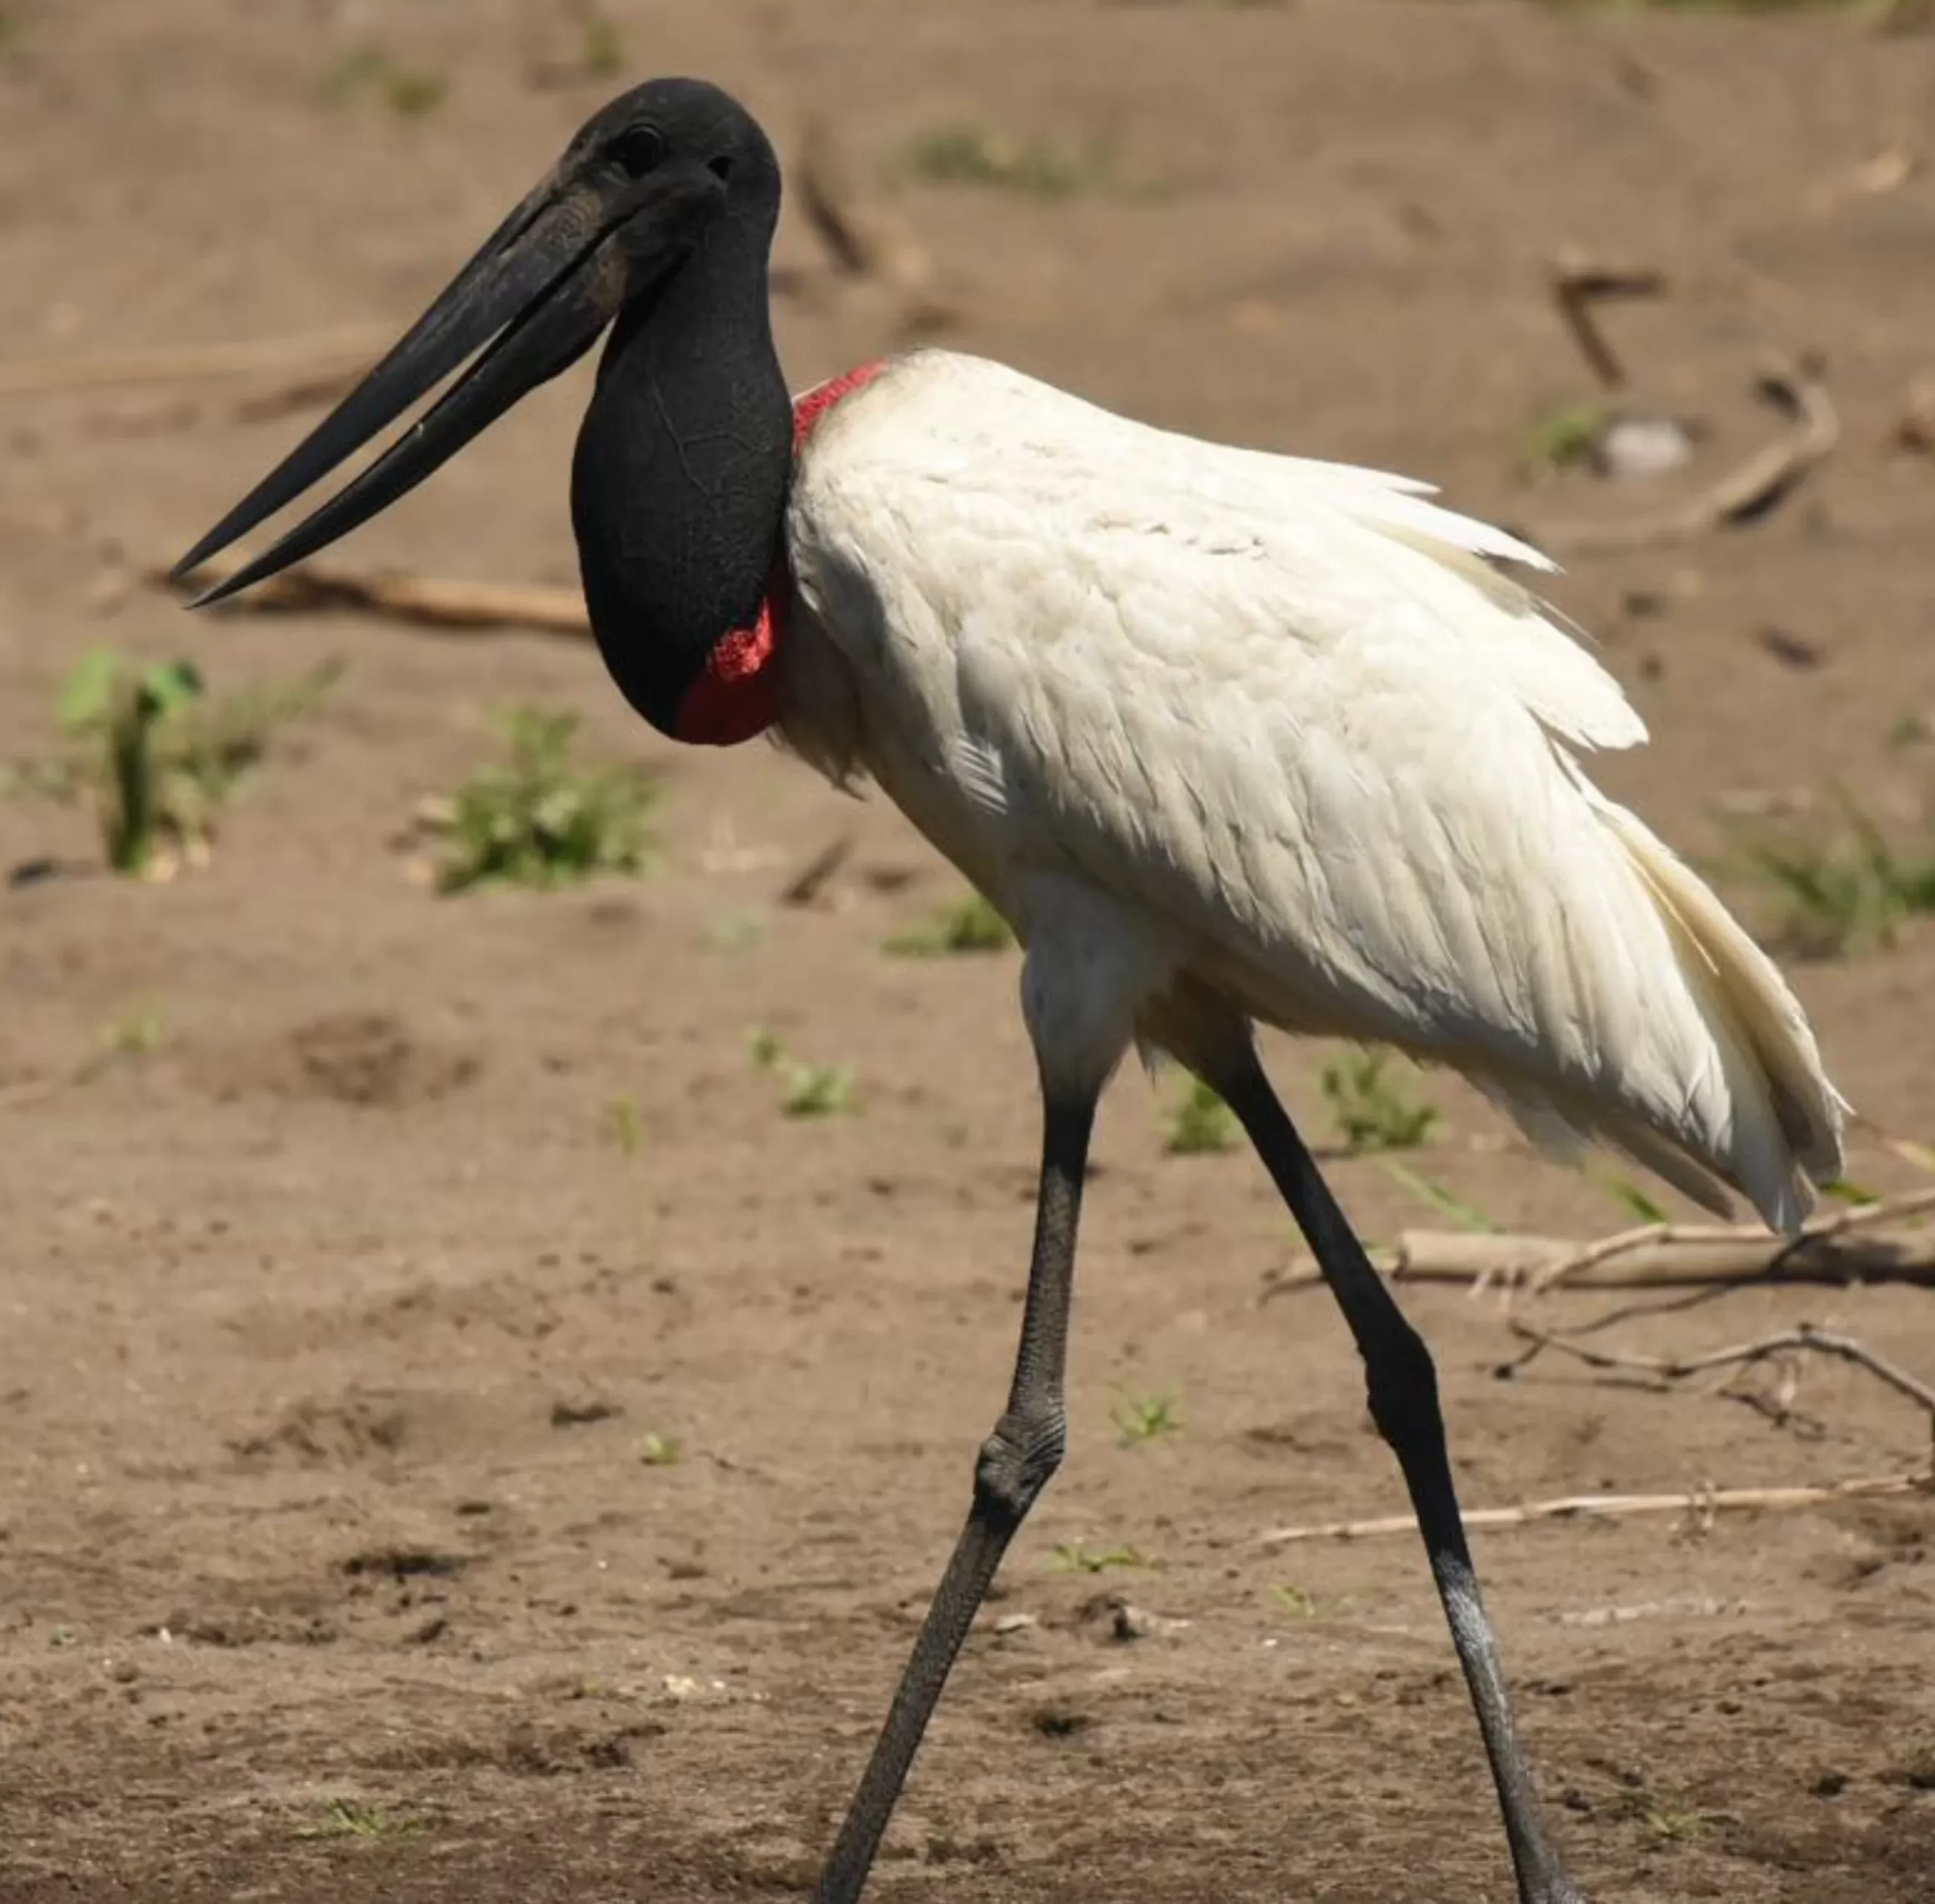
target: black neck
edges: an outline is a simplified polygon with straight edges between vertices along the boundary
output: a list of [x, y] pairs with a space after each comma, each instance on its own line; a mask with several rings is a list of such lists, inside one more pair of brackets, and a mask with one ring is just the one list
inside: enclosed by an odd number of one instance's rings
[[583, 584], [593, 632], [609, 672], [630, 704], [661, 732], [671, 733], [679, 702], [723, 635], [754, 622], [782, 535], [791, 460], [791, 407], [770, 331], [767, 262], [776, 205], [728, 213], [711, 228], [700, 249], [653, 295], [621, 314], [605, 347], [573, 460], [571, 503]]

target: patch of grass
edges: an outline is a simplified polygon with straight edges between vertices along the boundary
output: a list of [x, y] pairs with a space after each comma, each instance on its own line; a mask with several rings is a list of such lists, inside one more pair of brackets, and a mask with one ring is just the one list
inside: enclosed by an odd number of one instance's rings
[[603, 873], [638, 873], [648, 863], [647, 816], [657, 795], [654, 782], [642, 769], [624, 763], [580, 769], [571, 760], [576, 715], [523, 707], [503, 718], [509, 759], [480, 770], [457, 791], [448, 825], [451, 847], [438, 873], [438, 890], [450, 893], [491, 882], [546, 888], [586, 880]]
[[1293, 1618], [1305, 1621], [1317, 1617], [1320, 1609], [1317, 1599], [1305, 1590], [1291, 1584], [1274, 1584], [1268, 1590], [1268, 1596], [1277, 1611]]
[[1526, 445], [1528, 458], [1540, 468], [1556, 470], [1592, 466], [1597, 461], [1612, 417], [1605, 407], [1590, 402], [1558, 405], [1540, 416], [1528, 431]]
[[1228, 1151], [1237, 1144], [1241, 1129], [1233, 1112], [1212, 1088], [1200, 1079], [1191, 1079], [1186, 1091], [1169, 1113], [1164, 1142], [1166, 1151], [1172, 1155], [1196, 1155]]
[[636, 1158], [642, 1150], [644, 1138], [643, 1116], [641, 1107], [636, 1098], [622, 1095], [615, 1098], [605, 1107], [605, 1130], [616, 1147], [628, 1159]]
[[623, 41], [616, 23], [596, 4], [584, 6], [580, 11], [580, 63], [587, 77], [608, 79], [620, 73], [624, 62]]
[[57, 712], [67, 746], [59, 756], [19, 766], [8, 777], [8, 789], [65, 802], [85, 797], [94, 807], [106, 861], [114, 872], [130, 877], [166, 878], [184, 864], [204, 863], [212, 846], [218, 816], [239, 779], [265, 757], [276, 729], [311, 711], [342, 672], [340, 663], [328, 661], [295, 681], [210, 698], [200, 671], [188, 661], [146, 664], [108, 650], [82, 655], [62, 685]]
[[720, 951], [738, 951], [757, 942], [765, 931], [765, 921], [757, 914], [736, 911], [709, 924], [703, 936], [707, 946]]
[[1716, 1816], [1691, 1808], [1657, 1808], [1646, 1810], [1642, 1820], [1649, 1835], [1664, 1843], [1691, 1843], [1705, 1835], [1714, 1824], [1721, 1822]]
[[400, 1842], [421, 1837], [430, 1828], [429, 1821], [419, 1816], [401, 1816], [364, 1801], [341, 1798], [330, 1800], [319, 1820], [298, 1827], [295, 1835], [300, 1839], [351, 1838], [368, 1842]]
[[93, 1051], [75, 1068], [74, 1082], [87, 1082], [122, 1060], [143, 1059], [161, 1047], [166, 1036], [166, 1020], [159, 1008], [150, 1005], [137, 1005], [123, 1011], [102, 1026], [96, 1036]]
[[1780, 909], [1773, 936], [1777, 946], [1799, 958], [1829, 960], [1866, 947], [1893, 948], [1901, 927], [1912, 918], [1935, 913], [1935, 849], [1899, 850], [1890, 844], [1872, 815], [1840, 789], [1833, 800], [1839, 823], [1771, 833], [1735, 834], [1735, 864], [1772, 894]]
[[883, 949], [890, 955], [928, 958], [966, 953], [990, 952], [1006, 949], [1015, 943], [1014, 936], [1003, 916], [978, 893], [968, 894], [940, 911], [929, 924], [894, 934], [885, 942]]
[[1106, 169], [1102, 155], [1096, 150], [1079, 154], [1040, 137], [1020, 140], [993, 128], [977, 124], [958, 123], [933, 129], [915, 140], [909, 151], [907, 165], [915, 176], [928, 183], [1000, 190], [1046, 200], [1062, 200], [1099, 181]]
[[851, 1071], [843, 1067], [804, 1062], [791, 1055], [772, 1030], [761, 1027], [750, 1034], [749, 1051], [756, 1067], [777, 1074], [782, 1082], [781, 1108], [785, 1115], [796, 1118], [813, 1118], [844, 1113], [856, 1109], [856, 1081]]
[[441, 104], [447, 92], [447, 82], [441, 75], [401, 63], [379, 45], [367, 43], [345, 52], [333, 63], [324, 76], [320, 88], [325, 103], [337, 107], [351, 105], [366, 98], [375, 99], [400, 119], [413, 119], [426, 116]]
[[1438, 1111], [1420, 1100], [1413, 1100], [1384, 1075], [1391, 1054], [1380, 1051], [1360, 1052], [1324, 1067], [1320, 1085], [1336, 1126], [1347, 1148], [1353, 1153], [1406, 1150], [1421, 1146], [1439, 1119]]
[[639, 1445], [639, 1459], [644, 1466], [664, 1467], [677, 1464], [683, 1457], [683, 1446], [676, 1437], [651, 1430], [643, 1435]]
[[1495, 1233], [1497, 1226], [1481, 1209], [1460, 1198], [1438, 1181], [1395, 1161], [1381, 1159], [1383, 1169], [1393, 1180], [1461, 1228], [1481, 1234]]
[[1664, 1225], [1670, 1221], [1665, 1209], [1637, 1185], [1622, 1177], [1598, 1177], [1596, 1181], [1638, 1224]]
[[1058, 1543], [1054, 1550], [1054, 1564], [1061, 1571], [1096, 1574], [1113, 1569], [1147, 1568], [1156, 1564], [1131, 1546], [1125, 1545], [1099, 1550], [1090, 1549], [1078, 1543]]
[[1109, 1414], [1122, 1447], [1134, 1447], [1181, 1431], [1183, 1424], [1177, 1411], [1176, 1398], [1166, 1393], [1145, 1395], [1125, 1393], [1111, 1408]]

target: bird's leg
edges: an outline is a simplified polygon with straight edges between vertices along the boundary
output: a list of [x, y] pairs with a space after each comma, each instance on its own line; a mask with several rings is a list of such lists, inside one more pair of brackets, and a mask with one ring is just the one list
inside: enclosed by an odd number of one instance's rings
[[1481, 1598], [1454, 1485], [1432, 1361], [1423, 1340], [1405, 1319], [1327, 1187], [1246, 1039], [1239, 1051], [1226, 1051], [1207, 1077], [1236, 1114], [1310, 1244], [1321, 1272], [1341, 1308], [1365, 1364], [1370, 1407], [1376, 1426], [1399, 1460], [1490, 1759], [1512, 1856], [1521, 1904], [1584, 1904], [1546, 1833], [1528, 1764], [1515, 1731], [1495, 1639]]
[[1017, 1360], [1006, 1409], [978, 1454], [970, 1514], [925, 1619], [872, 1757], [819, 1881], [816, 1904], [856, 1904], [935, 1704], [999, 1562], [1026, 1513], [1062, 1459], [1065, 1442], [1063, 1383], [1077, 1225], [1095, 1101], [1093, 1092], [1070, 1098], [1047, 1094], [1035, 1239]]

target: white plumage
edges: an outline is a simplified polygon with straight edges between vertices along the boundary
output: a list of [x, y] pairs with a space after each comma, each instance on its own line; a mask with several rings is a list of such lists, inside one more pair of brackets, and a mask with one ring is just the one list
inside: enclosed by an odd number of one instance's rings
[[1240, 1016], [1297, 1032], [1382, 1042], [1465, 1073], [1550, 1152], [1599, 1141], [1628, 1153], [1713, 1208], [1738, 1188], [1775, 1228], [1792, 1229], [1842, 1166], [1843, 1101], [1825, 1077], [1808, 1023], [1782, 978], [1697, 876], [1633, 816], [1590, 785], [1579, 757], [1646, 738], [1616, 682], [1497, 561], [1552, 568], [1522, 542], [1433, 504], [1426, 485], [1371, 471], [1210, 444], [1133, 423], [1001, 365], [927, 349], [902, 356], [825, 412], [803, 450], [788, 511], [788, 546], [801, 604], [785, 649], [783, 738], [839, 785], [870, 777], [1012, 922], [1039, 982], [1023, 985], [1045, 1066], [1106, 1075], [1132, 1039], [1175, 1049]]

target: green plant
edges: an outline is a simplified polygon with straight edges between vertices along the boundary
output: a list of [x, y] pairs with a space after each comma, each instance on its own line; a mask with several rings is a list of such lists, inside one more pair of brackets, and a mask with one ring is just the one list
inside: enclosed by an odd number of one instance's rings
[[1102, 169], [1101, 155], [1094, 151], [1078, 156], [1040, 138], [1019, 140], [987, 126], [958, 123], [934, 129], [917, 139], [911, 150], [908, 163], [915, 175], [930, 183], [1000, 189], [1045, 199], [1065, 198], [1098, 178]]
[[579, 769], [570, 759], [577, 716], [525, 707], [510, 711], [503, 720], [509, 760], [481, 769], [457, 790], [447, 822], [452, 846], [438, 874], [439, 888], [447, 893], [492, 882], [549, 887], [610, 872], [634, 873], [648, 860], [647, 816], [655, 797], [655, 784], [641, 769], [623, 763]]
[[1054, 1550], [1054, 1564], [1063, 1571], [1094, 1574], [1115, 1568], [1144, 1568], [1155, 1565], [1133, 1547], [1125, 1545], [1101, 1550], [1091, 1550], [1078, 1543], [1058, 1543]]
[[791, 1055], [771, 1029], [760, 1027], [749, 1035], [749, 1050], [756, 1067], [777, 1073], [782, 1082], [781, 1109], [786, 1116], [798, 1118], [819, 1117], [854, 1109], [855, 1080], [850, 1070], [841, 1067], [803, 1062]]
[[375, 98], [400, 118], [413, 119], [425, 116], [441, 103], [447, 91], [447, 82], [439, 75], [402, 64], [379, 45], [371, 43], [350, 50], [334, 61], [324, 76], [320, 91], [326, 102], [336, 107], [349, 104], [365, 96]]
[[1891, 949], [1901, 926], [1912, 917], [1935, 912], [1935, 853], [1905, 853], [1891, 846], [1873, 816], [1841, 789], [1835, 789], [1831, 804], [1838, 810], [1838, 828], [1792, 829], [1784, 834], [1736, 833], [1735, 856], [1748, 873], [1772, 890], [1782, 907], [1775, 933], [1779, 943], [1798, 957], [1831, 959], [1868, 944]]
[[644, 1136], [642, 1111], [636, 1098], [621, 1096], [612, 1100], [606, 1107], [605, 1122], [606, 1132], [618, 1149], [627, 1158], [636, 1158], [642, 1149]]
[[683, 1448], [677, 1438], [655, 1431], [649, 1431], [643, 1435], [639, 1444], [639, 1458], [644, 1465], [657, 1467], [674, 1466], [682, 1459]]
[[1316, 1618], [1320, 1610], [1317, 1599], [1306, 1591], [1293, 1585], [1275, 1584], [1268, 1588], [1269, 1598], [1279, 1611], [1296, 1620], [1308, 1620]]
[[1560, 405], [1546, 412], [1535, 422], [1528, 434], [1528, 450], [1533, 463], [1542, 467], [1559, 470], [1595, 463], [1613, 418], [1603, 405], [1588, 403]]
[[1116, 1429], [1121, 1444], [1125, 1447], [1137, 1446], [1181, 1431], [1183, 1425], [1176, 1411], [1176, 1399], [1166, 1393], [1146, 1396], [1125, 1393], [1110, 1410], [1110, 1419]]
[[340, 1798], [330, 1801], [319, 1821], [297, 1828], [298, 1838], [351, 1837], [366, 1841], [399, 1841], [419, 1837], [429, 1828], [429, 1821], [420, 1816], [400, 1816], [364, 1801]]
[[97, 1034], [92, 1052], [75, 1068], [74, 1082], [87, 1082], [122, 1060], [147, 1057], [160, 1047], [166, 1034], [166, 1021], [159, 1008], [142, 1005], [125, 1009], [103, 1026]]
[[930, 924], [895, 934], [887, 940], [883, 949], [891, 955], [929, 957], [998, 951], [1013, 946], [1015, 938], [1006, 921], [989, 902], [977, 893], [970, 893], [940, 910]]
[[1240, 1133], [1234, 1114], [1212, 1087], [1200, 1079], [1191, 1079], [1185, 1091], [1169, 1113], [1164, 1147], [1172, 1155], [1194, 1155], [1226, 1151], [1234, 1146]]
[[1461, 1228], [1478, 1233], [1494, 1233], [1497, 1226], [1481, 1209], [1458, 1197], [1435, 1180], [1387, 1159], [1380, 1160], [1385, 1172], [1395, 1181]]
[[608, 79], [618, 75], [624, 63], [623, 42], [617, 25], [595, 2], [580, 7], [580, 59], [583, 71], [589, 78]]
[[1353, 1153], [1415, 1148], [1423, 1143], [1439, 1119], [1438, 1112], [1426, 1103], [1410, 1100], [1383, 1075], [1391, 1054], [1379, 1051], [1358, 1053], [1324, 1067], [1320, 1086], [1336, 1127], [1347, 1147]]
[[63, 801], [85, 796], [94, 808], [107, 864], [118, 874], [153, 878], [206, 859], [215, 834], [216, 816], [239, 779], [265, 756], [274, 729], [309, 711], [341, 673], [340, 663], [327, 661], [293, 682], [210, 699], [199, 670], [188, 661], [144, 664], [108, 650], [82, 655], [70, 671], [60, 692], [57, 715], [67, 745], [61, 755], [16, 769], [9, 781], [18, 790]]

